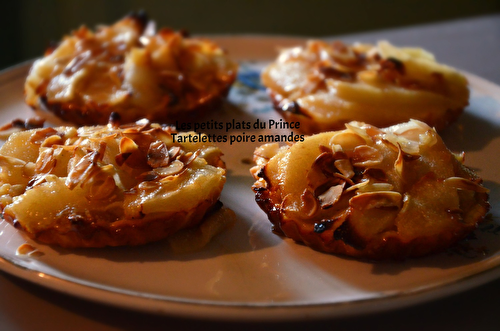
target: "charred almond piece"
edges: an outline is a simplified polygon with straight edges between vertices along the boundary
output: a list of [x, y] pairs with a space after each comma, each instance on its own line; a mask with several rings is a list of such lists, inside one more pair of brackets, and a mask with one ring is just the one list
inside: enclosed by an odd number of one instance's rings
[[119, 114], [122, 123], [134, 122], [144, 117], [156, 122], [173, 123], [177, 120], [193, 120], [199, 115], [218, 107], [227, 94], [236, 77], [238, 68], [237, 64], [228, 57], [225, 51], [213, 42], [205, 38], [191, 38], [167, 28], [160, 29], [157, 33], [151, 29], [154, 25], [143, 15], [132, 14], [109, 26], [101, 26], [94, 32], [84, 26], [64, 37], [58, 45], [47, 50], [44, 57], [34, 62], [25, 83], [25, 102], [37, 111], [46, 111], [66, 121], [81, 125], [105, 125], [112, 113]]
[[359, 121], [382, 127], [417, 119], [426, 123], [440, 130], [459, 117], [469, 100], [468, 82], [464, 76], [453, 68], [437, 62], [432, 54], [417, 48], [402, 48], [394, 46], [385, 41], [380, 41], [375, 45], [362, 44], [346, 45], [339, 42], [330, 43], [318, 40], [309, 40], [306, 45], [283, 49], [275, 61], [263, 70], [261, 80], [268, 89], [276, 110], [288, 121], [301, 121], [301, 131], [313, 133], [342, 129], [345, 124], [351, 121]]
[[395, 126], [381, 129], [358, 122], [351, 122], [344, 131], [322, 133], [307, 137], [304, 141], [280, 148], [273, 147], [274, 155], [262, 153], [263, 148], [257, 148], [255, 155], [256, 166], [252, 168], [252, 174], [257, 180], [253, 187], [257, 203], [266, 212], [276, 231], [320, 251], [373, 259], [401, 259], [429, 254], [443, 249], [468, 235], [485, 216], [489, 208], [487, 189], [481, 185], [481, 179], [462, 164], [461, 160], [449, 151], [435, 131], [423, 122], [413, 120]]
[[[191, 144], [174, 143], [164, 138], [175, 132], [172, 128], [142, 122], [138, 124], [121, 127], [117, 125], [82, 127], [75, 132], [71, 128], [61, 127], [41, 132], [37, 129], [13, 133], [0, 150], [0, 190], [3, 194], [0, 201], [3, 218], [16, 225], [32, 238], [41, 242], [68, 247], [95, 247], [129, 245], [137, 245], [165, 238], [182, 229], [193, 228], [202, 222], [205, 214], [215, 208], [225, 181], [225, 169], [220, 150], [212, 144]], [[62, 144], [51, 144], [54, 135], [62, 139]], [[171, 162], [169, 151], [173, 151], [179, 157]], [[205, 151], [211, 157], [204, 160]], [[138, 146], [152, 146], [149, 150]], [[203, 235], [204, 242], [211, 237]], [[120, 159], [119, 155], [130, 155]]]

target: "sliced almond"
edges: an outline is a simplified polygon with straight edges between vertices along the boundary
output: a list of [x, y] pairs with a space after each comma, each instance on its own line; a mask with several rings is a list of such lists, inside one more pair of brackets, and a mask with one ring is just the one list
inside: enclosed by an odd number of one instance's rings
[[120, 153], [125, 154], [131, 153], [138, 150], [139, 148], [137, 144], [131, 139], [125, 136], [121, 138], [119, 147], [120, 151]]
[[168, 149], [165, 144], [161, 141], [156, 141], [151, 144], [147, 153], [147, 162], [152, 168], [165, 167], [170, 163], [170, 159]]
[[322, 209], [327, 209], [333, 206], [340, 198], [343, 192], [345, 186], [345, 182], [344, 182], [339, 185], [333, 186], [331, 187], [325, 192], [319, 196], [318, 195], [318, 199], [320, 203]]
[[171, 159], [176, 159], [181, 153], [182, 155], [182, 149], [178, 146], [174, 146], [169, 149], [169, 155]]
[[185, 166], [183, 162], [179, 160], [175, 160], [168, 165], [170, 166], [165, 167], [157, 168], [154, 170], [157, 174], [164, 177], [168, 176], [172, 176], [178, 174], [183, 170]]
[[337, 159], [339, 160], [335, 160], [334, 163], [335, 167], [339, 170], [341, 174], [348, 178], [352, 178], [354, 175], [355, 174], [351, 163], [348, 159]]
[[63, 144], [63, 138], [58, 135], [52, 135], [45, 139], [41, 145], [41, 147], [50, 147], [55, 144], [59, 145]]
[[56, 131], [54, 128], [48, 127], [47, 128], [36, 130], [33, 134], [30, 139], [30, 142], [36, 144], [42, 144], [42, 142], [50, 136], [58, 134], [57, 133], [57, 129]]
[[349, 202], [350, 206], [359, 210], [377, 208], [396, 207], [401, 209], [403, 201], [403, 196], [399, 192], [389, 191], [381, 191], [379, 192], [371, 192], [359, 194], [352, 197]]
[[35, 172], [38, 173], [48, 173], [54, 168], [56, 164], [56, 160], [54, 157], [54, 149], [50, 148], [45, 148], [40, 154], [36, 162], [35, 167]]
[[315, 215], [319, 209], [319, 205], [317, 200], [314, 196], [314, 195], [310, 190], [306, 189], [305, 189], [302, 194], [300, 198], [301, 198], [301, 213], [305, 215], [307, 218], [311, 217]]
[[353, 155], [351, 159], [352, 165], [358, 167], [374, 167], [381, 164], [383, 160], [383, 156], [379, 150], [373, 147], [366, 145], [356, 146], [353, 151]]
[[468, 190], [480, 193], [488, 193], [489, 191], [490, 190], [481, 185], [477, 183], [467, 179], [460, 177], [449, 177], [443, 181], [443, 184], [447, 186], [452, 187], [457, 189]]
[[357, 133], [348, 131], [342, 131], [333, 135], [329, 142], [330, 146], [338, 145], [342, 146], [343, 151], [348, 152], [354, 150], [358, 146], [362, 145], [366, 145], [366, 141], [365, 138]]

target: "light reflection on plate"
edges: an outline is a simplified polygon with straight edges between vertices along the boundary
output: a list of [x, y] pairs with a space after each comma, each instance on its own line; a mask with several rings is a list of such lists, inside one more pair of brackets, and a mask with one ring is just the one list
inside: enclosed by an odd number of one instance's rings
[[[237, 213], [238, 221], [235, 226], [218, 237], [201, 252], [176, 255], [170, 252], [165, 241], [137, 247], [68, 250], [38, 244], [28, 240], [5, 222], [0, 223], [0, 269], [36, 283], [80, 297], [138, 310], [175, 315], [230, 319], [244, 318], [262, 320], [297, 319], [326, 316], [343, 316], [396, 308], [436, 298], [476, 286], [500, 276], [500, 228], [498, 224], [500, 192], [498, 171], [500, 140], [500, 87], [472, 75], [468, 75], [473, 91], [471, 104], [459, 121], [444, 132], [443, 137], [450, 149], [466, 151], [466, 165], [477, 170], [491, 191], [492, 221], [483, 224], [477, 232], [477, 238], [438, 255], [394, 263], [372, 263], [320, 253], [273, 234], [265, 215], [257, 206], [250, 188], [253, 181], [248, 172], [248, 162], [257, 143], [221, 144], [229, 171], [227, 183], [222, 194], [222, 202]], [[248, 121], [278, 119], [263, 89], [258, 86], [258, 69], [275, 55], [277, 46], [288, 46], [302, 41], [295, 39], [240, 37], [214, 38], [234, 56], [242, 60], [240, 79], [230, 94], [230, 103], [207, 119]], [[29, 65], [23, 65], [0, 73], [0, 123], [32, 116], [31, 110], [22, 102], [22, 87]], [[43, 252], [42, 256], [16, 255], [17, 247], [27, 242]], [[254, 130], [231, 130], [226, 134], [260, 134]]]

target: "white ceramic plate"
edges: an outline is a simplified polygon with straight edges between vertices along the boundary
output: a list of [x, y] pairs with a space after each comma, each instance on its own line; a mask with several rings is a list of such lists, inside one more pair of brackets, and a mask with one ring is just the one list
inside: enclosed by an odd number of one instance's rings
[[[273, 234], [265, 214], [257, 207], [250, 187], [252, 183], [247, 164], [257, 143], [222, 144], [229, 171], [228, 179], [221, 200], [237, 213], [238, 220], [235, 226], [218, 237], [201, 252], [186, 254], [173, 254], [164, 242], [137, 247], [67, 250], [38, 244], [27, 239], [6, 222], [0, 221], [0, 269], [41, 285], [80, 297], [132, 309], [166, 314], [219, 319], [241, 319], [268, 320], [317, 318], [324, 316], [342, 316], [406, 306], [465, 290], [484, 283], [500, 275], [500, 228], [496, 221], [499, 215], [500, 175], [498, 171], [500, 140], [500, 87], [468, 74], [473, 91], [470, 107], [457, 123], [445, 131], [444, 138], [452, 149], [467, 151], [466, 164], [478, 171], [491, 191], [492, 221], [481, 226], [476, 233], [478, 238], [439, 255], [395, 263], [372, 263], [320, 253]], [[277, 119], [264, 91], [255, 88], [260, 67], [275, 56], [277, 47], [302, 43], [302, 40], [277, 38], [227, 37], [216, 39], [235, 57], [242, 61], [241, 78], [229, 96], [230, 103], [212, 117], [219, 121], [248, 121]], [[23, 103], [22, 88], [29, 65], [21, 65], [0, 74], [0, 123], [32, 116], [31, 110]], [[17, 248], [26, 241], [44, 253], [38, 257], [16, 255]], [[257, 134], [255, 130], [232, 130], [227, 134]]]

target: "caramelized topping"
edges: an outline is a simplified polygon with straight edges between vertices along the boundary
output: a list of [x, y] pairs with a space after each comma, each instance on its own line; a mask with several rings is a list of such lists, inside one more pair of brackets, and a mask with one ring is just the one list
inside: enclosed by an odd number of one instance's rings
[[257, 166], [251, 169], [256, 181], [253, 187], [257, 202], [267, 214], [275, 229], [296, 240], [323, 251], [381, 259], [424, 255], [446, 247], [472, 231], [488, 210], [487, 189], [481, 185], [481, 179], [460, 163], [462, 157], [457, 157], [449, 152], [442, 141], [433, 129], [421, 122], [414, 120], [391, 127], [382, 129], [357, 122], [350, 122], [343, 131], [323, 133], [306, 138], [303, 142], [280, 148], [265, 145], [257, 148], [254, 155]]

